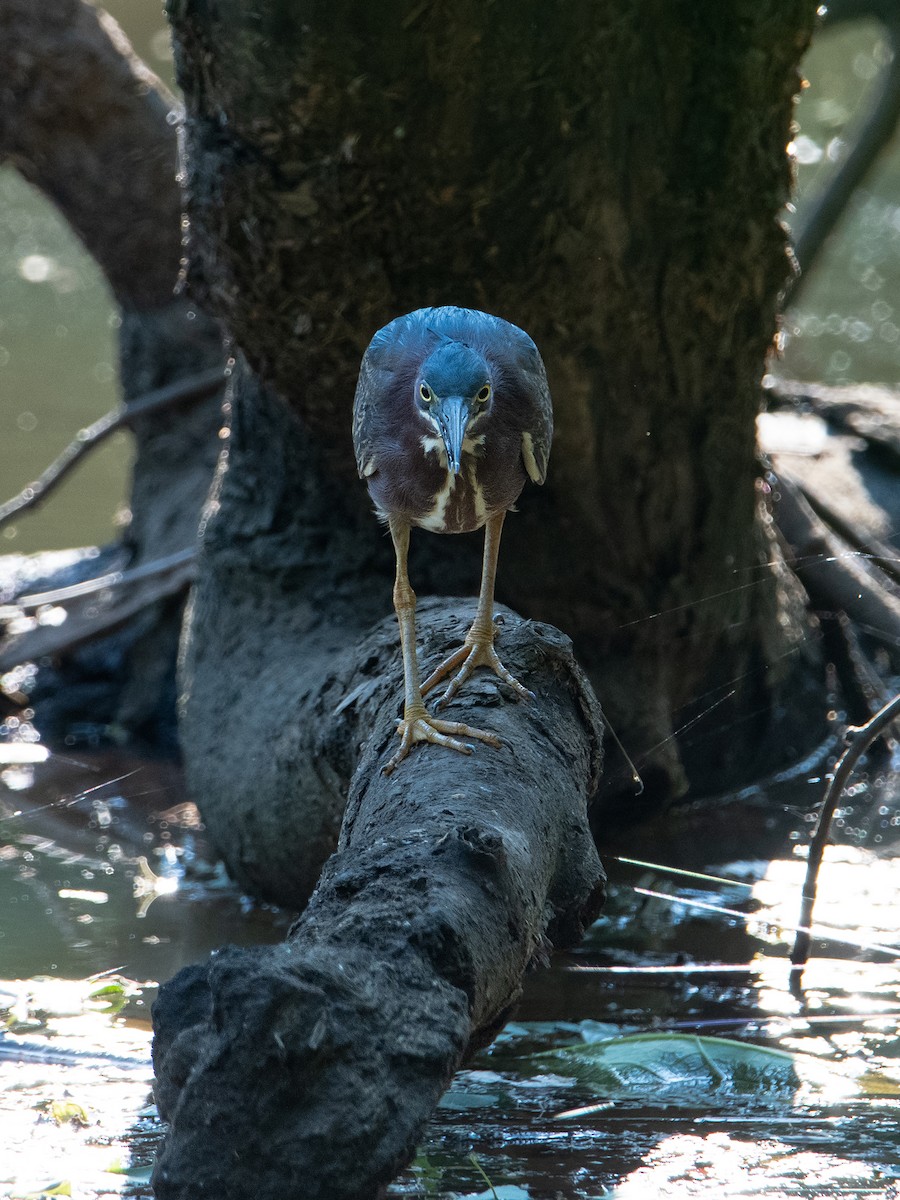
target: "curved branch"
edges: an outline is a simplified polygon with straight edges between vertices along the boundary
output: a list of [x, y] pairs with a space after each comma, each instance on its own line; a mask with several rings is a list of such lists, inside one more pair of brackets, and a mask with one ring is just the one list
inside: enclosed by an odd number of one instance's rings
[[882, 643], [896, 661], [900, 655], [900, 599], [890, 578], [877, 567], [855, 554], [830, 531], [817, 516], [796, 485], [783, 473], [778, 476], [779, 497], [775, 513], [778, 528], [794, 550], [793, 566], [816, 608], [842, 610]]
[[858, 132], [846, 159], [796, 222], [792, 238], [794, 252], [800, 271], [787, 285], [784, 303], [794, 303], [804, 286], [825, 242], [843, 214], [853, 193], [865, 178], [895, 133], [900, 116], [900, 11], [892, 0], [830, 0], [826, 8], [825, 29], [856, 20], [874, 18], [880, 21], [891, 45], [892, 61], [885, 69], [868, 112], [858, 126]]
[[826, 846], [829, 838], [834, 810], [860, 758], [871, 745], [900, 715], [900, 694], [884, 705], [865, 725], [848, 728], [845, 737], [847, 747], [837, 763], [828, 783], [810, 846], [796, 940], [791, 955], [792, 970], [791, 974], [792, 988], [796, 990], [808, 959], [811, 941], [813, 913], [817, 892], [818, 876]]
[[103, 270], [121, 306], [145, 310], [171, 301], [181, 256], [180, 196], [176, 180], [176, 138], [168, 116], [175, 102], [152, 72], [135, 56], [125, 36], [111, 17], [83, 0], [0, 0], [0, 158], [5, 158], [54, 201]]
[[38, 478], [5, 503], [0, 504], [0, 528], [20, 512], [40, 506], [84, 456], [100, 445], [115, 432], [123, 428], [132, 428], [139, 419], [175, 409], [183, 409], [217, 394], [221, 390], [225, 377], [220, 369], [213, 369], [135, 398], [125, 407], [117, 407], [80, 431], [62, 452], [41, 474]]

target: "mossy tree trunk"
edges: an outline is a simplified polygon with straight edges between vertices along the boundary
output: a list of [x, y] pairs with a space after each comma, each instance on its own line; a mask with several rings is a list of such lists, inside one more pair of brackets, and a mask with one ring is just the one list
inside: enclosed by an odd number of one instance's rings
[[[777, 298], [790, 270], [779, 214], [790, 192], [789, 140], [799, 61], [814, 25], [814, 0], [644, 0], [640, 3], [389, 3], [269, 1], [249, 8], [236, 0], [170, 0], [180, 82], [185, 102], [192, 286], [223, 318], [252, 367], [288, 403], [313, 463], [305, 480], [329, 497], [334, 529], [319, 531], [334, 583], [365, 568], [381, 576], [359, 584], [361, 610], [379, 587], [387, 608], [391, 556], [354, 474], [346, 426], [359, 359], [373, 331], [396, 314], [429, 303], [479, 306], [517, 322], [534, 335], [547, 363], [558, 418], [548, 484], [506, 525], [498, 585], [500, 597], [526, 615], [552, 621], [570, 633], [611, 718], [659, 800], [694, 784], [719, 788], [750, 767], [777, 708], [810, 669], [797, 588], [784, 572], [760, 568], [778, 556], [760, 490], [754, 427], [766, 359], [775, 335]], [[420, 536], [414, 551], [414, 583], [419, 592], [472, 592], [477, 583], [479, 540]], [[693, 757], [673, 731], [711, 705], [715, 715], [692, 730], [703, 746]], [[257, 463], [272, 453], [245, 429], [234, 451]], [[236, 593], [227, 602], [237, 628], [253, 617]], [[213, 664], [217, 651], [200, 635], [193, 652]]]

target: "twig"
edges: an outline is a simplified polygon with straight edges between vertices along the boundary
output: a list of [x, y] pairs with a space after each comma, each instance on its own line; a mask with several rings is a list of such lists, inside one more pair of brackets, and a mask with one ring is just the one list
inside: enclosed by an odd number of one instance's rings
[[85, 642], [109, 633], [149, 605], [178, 593], [187, 587], [194, 577], [196, 551], [187, 549], [128, 570], [112, 573], [69, 587], [23, 597], [15, 611], [52, 606], [66, 600], [70, 601], [63, 624], [41, 624], [39, 620], [29, 622], [30, 627], [0, 642], [0, 674], [21, 663], [70, 650]]
[[[801, 480], [791, 477], [791, 481], [799, 490], [817, 516], [863, 557], [867, 563], [875, 565], [896, 584], [900, 586], [900, 559], [895, 548], [870, 535], [849, 517], [838, 510], [822, 495], [818, 493]], [[785, 477], [784, 468], [779, 467], [779, 480]]]
[[35, 507], [44, 501], [83, 456], [96, 447], [118, 429], [131, 426], [138, 420], [169, 409], [196, 403], [212, 395], [221, 387], [225, 377], [219, 368], [193, 375], [181, 381], [147, 393], [126, 405], [115, 408], [89, 426], [81, 430], [65, 449], [42, 473], [37, 480], [31, 483], [18, 494], [0, 506], [0, 528], [22, 510]]
[[43, 592], [16, 597], [15, 604], [22, 609], [36, 609], [49, 604], [59, 604], [71, 599], [79, 598], [105, 590], [110, 590], [146, 579], [162, 576], [194, 560], [196, 553], [195, 548], [187, 548], [167, 556], [144, 563], [134, 568], [112, 572], [68, 586]]
[[809, 956], [813, 911], [816, 899], [818, 876], [825, 848], [828, 841], [835, 807], [859, 759], [875, 740], [900, 714], [900, 695], [897, 695], [862, 726], [850, 726], [845, 733], [847, 747], [839, 759], [827, 785], [817, 823], [810, 846], [806, 876], [804, 883], [797, 936], [791, 955], [791, 987], [796, 990]]

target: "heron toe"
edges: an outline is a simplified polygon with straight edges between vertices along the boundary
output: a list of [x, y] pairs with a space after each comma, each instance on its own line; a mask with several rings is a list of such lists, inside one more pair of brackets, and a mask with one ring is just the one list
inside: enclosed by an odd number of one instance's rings
[[449, 703], [476, 669], [481, 666], [487, 667], [512, 688], [521, 699], [534, 699], [534, 694], [520, 683], [503, 664], [494, 647], [494, 630], [489, 634], [479, 634], [470, 630], [463, 645], [449, 656], [435, 669], [422, 686], [423, 695], [452, 672], [456, 671], [446, 690], [435, 706], [439, 708]]
[[474, 748], [457, 738], [470, 738], [484, 742], [496, 748], [503, 744], [495, 735], [460, 722], [446, 721], [434, 718], [422, 708], [422, 712], [406, 715], [397, 722], [397, 732], [401, 738], [401, 746], [382, 770], [384, 775], [390, 775], [409, 754], [414, 745], [419, 742], [430, 742], [469, 755]]

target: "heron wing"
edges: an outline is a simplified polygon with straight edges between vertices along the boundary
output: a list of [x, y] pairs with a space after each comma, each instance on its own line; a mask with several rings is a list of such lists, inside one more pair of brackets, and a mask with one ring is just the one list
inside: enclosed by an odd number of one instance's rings
[[553, 413], [549, 387], [543, 363], [535, 347], [531, 366], [523, 368], [524, 390], [527, 400], [527, 422], [522, 434], [522, 454], [528, 476], [535, 484], [543, 484], [546, 477], [553, 434]]
[[362, 361], [353, 404], [352, 435], [359, 478], [365, 478], [373, 474], [377, 468], [377, 457], [375, 451], [375, 434], [376, 403], [385, 385], [384, 372], [372, 363], [370, 351], [368, 349]]
[[536, 345], [524, 331], [503, 321], [509, 331], [504, 341], [504, 353], [501, 364], [507, 376], [514, 384], [519, 404], [519, 419], [521, 430], [522, 458], [529, 478], [536, 484], [543, 484], [546, 477], [553, 434], [553, 409], [545, 367]]

